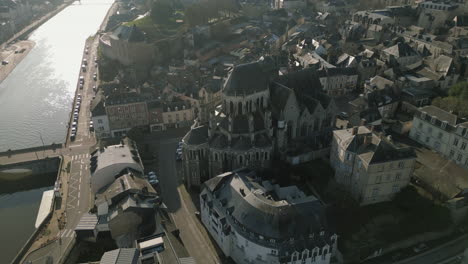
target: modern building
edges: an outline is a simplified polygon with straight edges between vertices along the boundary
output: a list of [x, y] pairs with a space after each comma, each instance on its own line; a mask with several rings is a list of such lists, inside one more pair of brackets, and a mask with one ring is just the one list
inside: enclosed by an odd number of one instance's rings
[[208, 231], [226, 256], [232, 258], [236, 264], [265, 263], [279, 263], [297, 264], [301, 263], [324, 264], [329, 263], [337, 251], [337, 235], [328, 224], [326, 216], [326, 209], [322, 202], [313, 196], [307, 196], [295, 186], [281, 187], [268, 181], [262, 181], [255, 177], [255, 173], [247, 169], [241, 169], [216, 176], [204, 183], [200, 197], [200, 212], [202, 222]]
[[149, 235], [154, 231], [155, 223], [155, 209], [159, 200], [155, 191], [146, 179], [142, 178], [141, 174], [130, 172], [117, 177], [109, 186], [103, 188], [96, 194], [95, 205], [97, 209], [98, 225], [101, 232], [109, 231], [110, 235], [119, 247], [129, 247], [133, 246], [134, 241], [142, 236]]
[[90, 167], [91, 173], [91, 182], [93, 193], [97, 193], [102, 188], [110, 184], [120, 175], [132, 171], [133, 171], [143, 175], [144, 169], [135, 144], [132, 140], [126, 138], [121, 140], [121, 144], [108, 146], [97, 150], [93, 153], [90, 159], [91, 161]]
[[332, 166], [335, 170], [335, 177], [337, 182], [342, 185], [351, 194], [354, 199], [362, 205], [364, 205], [391, 200], [395, 193], [409, 184], [410, 177], [414, 169], [416, 157], [414, 150], [409, 147], [400, 147], [394, 144], [391, 139], [376, 135], [375, 133], [364, 126], [347, 129], [334, 131], [330, 160]]
[[261, 168], [269, 168], [274, 155], [294, 164], [307, 161], [327, 155], [336, 113], [336, 105], [330, 97], [323, 93], [316, 70], [310, 68], [280, 77], [273, 61], [267, 58], [256, 62], [236, 66], [231, 72], [223, 87], [222, 94], [222, 103], [215, 111], [211, 112], [208, 124], [197, 122], [183, 139], [183, 156], [187, 186], [199, 186], [208, 179], [223, 172], [242, 167]]
[[468, 121], [459, 118], [453, 114], [434, 106], [426, 106], [419, 109], [414, 116], [412, 128], [409, 135], [411, 138], [428, 147], [436, 151], [446, 158], [453, 161], [460, 166], [468, 170], [468, 152], [467, 148], [468, 142]]
[[139, 251], [135, 248], [119, 248], [114, 250], [105, 252], [101, 258], [99, 264], [137, 264], [141, 263], [139, 257]]

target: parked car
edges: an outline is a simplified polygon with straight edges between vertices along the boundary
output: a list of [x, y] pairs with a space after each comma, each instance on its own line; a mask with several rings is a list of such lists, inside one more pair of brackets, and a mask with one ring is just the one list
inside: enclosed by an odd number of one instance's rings
[[83, 64], [81, 67], [83, 72], [86, 72], [86, 65]]
[[90, 121], [89, 128], [90, 131], [94, 131], [94, 128], [93, 121]]
[[86, 47], [85, 52], [86, 55], [87, 53], [88, 55], [89, 51]]
[[346, 112], [340, 112], [338, 115], [339, 118], [342, 119], [348, 119], [349, 117], [348, 113]]
[[88, 64], [87, 59], [84, 59], [83, 62], [84, 65], [87, 65]]
[[413, 250], [416, 254], [417, 253], [424, 251], [428, 249], [428, 246], [424, 243], [423, 243], [419, 244], [420, 245], [414, 247]]
[[152, 185], [156, 185], [160, 182], [159, 181], [155, 179], [151, 179], [150, 181], [149, 179], [149, 183]]
[[97, 74], [96, 71], [93, 75], [93, 78], [96, 82], [97, 78]]
[[73, 142], [74, 141], [76, 137], [76, 134], [75, 133], [71, 133], [70, 138]]
[[176, 153], [176, 161], [182, 161], [183, 160], [182, 155], [183, 154]]
[[9, 62], [5, 60], [3, 60], [2, 63], [2, 65], [6, 65], [10, 63]]
[[77, 126], [77, 122], [75, 121], [72, 122], [72, 127], [76, 127]]

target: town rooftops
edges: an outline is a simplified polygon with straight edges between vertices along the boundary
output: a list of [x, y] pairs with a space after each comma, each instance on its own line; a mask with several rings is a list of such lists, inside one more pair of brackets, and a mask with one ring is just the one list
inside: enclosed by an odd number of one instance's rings
[[455, 115], [439, 108], [431, 105], [432, 106], [427, 106], [420, 108], [420, 112], [422, 113], [426, 113], [426, 117], [429, 119], [425, 121], [431, 120], [431, 117], [435, 117], [438, 121], [444, 122], [444, 121], [453, 126], [457, 124], [458, 117]]
[[130, 173], [126, 173], [128, 174], [123, 175], [118, 178], [110, 185], [104, 190], [96, 194], [96, 200], [95, 204], [99, 205], [104, 202], [108, 202], [108, 206], [114, 202], [114, 198], [125, 194], [126, 193], [136, 193], [148, 196], [156, 196], [156, 192], [152, 186], [150, 185], [148, 181]]
[[116, 94], [112, 94], [106, 97], [106, 105], [117, 105], [128, 104], [133, 103], [144, 102], [148, 99], [135, 92], [129, 92], [131, 93]]
[[100, 264], [136, 264], [138, 263], [139, 255], [139, 251], [135, 248], [121, 248], [114, 250], [106, 252], [105, 252], [100, 261]]
[[[96, 166], [95, 173], [99, 170], [104, 169], [109, 166], [113, 166], [119, 164], [134, 164], [141, 168], [140, 160], [139, 156], [136, 150], [131, 145], [127, 144], [121, 144], [119, 145], [115, 145], [109, 146], [103, 149], [97, 153]], [[91, 167], [93, 167], [93, 157], [91, 160]]]
[[365, 161], [369, 163], [378, 163], [406, 159], [416, 158], [416, 155], [413, 149], [409, 147], [401, 147], [396, 145], [387, 138], [380, 137], [364, 126], [360, 126], [347, 129], [333, 131], [334, 135], [339, 138], [341, 147], [346, 150], [357, 154]]
[[403, 43], [399, 42], [399, 43], [384, 50], [383, 51], [388, 54], [391, 55], [392, 55], [398, 58], [402, 57], [417, 56], [418, 54], [413, 48], [406, 43]]

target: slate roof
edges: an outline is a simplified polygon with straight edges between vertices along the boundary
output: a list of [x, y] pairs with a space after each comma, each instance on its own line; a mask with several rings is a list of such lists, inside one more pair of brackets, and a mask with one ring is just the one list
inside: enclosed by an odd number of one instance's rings
[[[329, 241], [329, 234], [330, 229], [326, 219], [326, 210], [322, 203], [313, 196], [304, 197], [293, 201], [288, 201], [277, 198], [274, 192], [268, 190], [250, 178], [251, 171], [245, 170], [235, 172], [222, 174], [205, 182], [205, 186], [212, 192], [218, 201], [225, 200], [224, 208], [230, 212], [236, 226], [238, 226], [237, 230], [241, 233], [246, 233], [250, 232], [263, 237], [263, 243], [267, 242], [270, 238], [275, 240], [280, 243], [285, 242], [279, 250], [280, 257], [286, 251], [302, 248], [312, 248], [316, 246], [322, 246]], [[322, 238], [317, 234], [321, 231], [325, 231], [328, 235]], [[309, 234], [315, 234], [317, 239], [310, 239]], [[290, 243], [290, 238], [294, 238], [294, 243]]]
[[384, 52], [385, 52], [398, 58], [401, 57], [415, 56], [419, 54], [411, 47], [411, 46], [406, 43], [402, 43], [400, 42], [395, 45], [384, 50]]
[[185, 143], [189, 145], [200, 145], [208, 142], [208, 126], [204, 125], [194, 128], [193, 128], [184, 136], [183, 141]]
[[112, 33], [112, 37], [116, 39], [118, 39], [130, 42], [140, 42], [145, 41], [145, 33], [140, 30], [137, 26], [133, 25], [134, 26], [129, 26], [121, 25]]
[[450, 125], [455, 126], [457, 123], [457, 116], [453, 114], [443, 110], [435, 106], [429, 105], [431, 106], [427, 106], [420, 108], [421, 113], [422, 112], [426, 112], [429, 121], [432, 116], [439, 120], [440, 121], [444, 121], [448, 123]]
[[224, 86], [223, 93], [229, 96], [239, 96], [248, 95], [268, 89], [270, 80], [275, 76], [275, 67], [273, 62], [269, 59], [265, 59], [259, 61], [235, 66], [229, 75]]
[[318, 71], [318, 76], [321, 77], [333, 76], [342, 75], [352, 76], [353, 75], [357, 75], [357, 71], [356, 68], [351, 68], [347, 67], [349, 68], [325, 68]]
[[104, 105], [104, 99], [101, 92], [96, 95], [96, 96], [92, 101], [90, 106], [91, 110], [92, 116], [99, 116], [106, 115], [106, 111]]
[[[369, 163], [379, 163], [412, 158], [416, 158], [416, 155], [414, 151], [411, 147], [405, 147], [401, 148], [396, 146], [385, 138], [381, 138], [373, 133], [364, 126], [359, 126], [356, 135], [352, 135], [353, 128], [343, 130], [339, 130], [334, 132], [342, 141], [342, 147], [348, 151], [358, 154], [363, 159]], [[366, 136], [368, 141], [365, 144]]]
[[121, 248], [114, 250], [106, 252], [105, 252], [100, 261], [100, 264], [134, 264], [138, 263], [139, 253], [139, 251], [135, 248]]

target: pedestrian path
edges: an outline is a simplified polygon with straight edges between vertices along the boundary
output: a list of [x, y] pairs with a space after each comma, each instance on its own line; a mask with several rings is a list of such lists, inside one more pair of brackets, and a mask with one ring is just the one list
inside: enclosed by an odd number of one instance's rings
[[72, 160], [74, 161], [82, 159], [85, 159], [90, 157], [90, 154], [86, 153], [87, 154], [80, 154], [74, 155], [72, 156]]
[[70, 238], [75, 237], [75, 233], [73, 229], [64, 229], [59, 232], [59, 235], [61, 238], [72, 237]]

